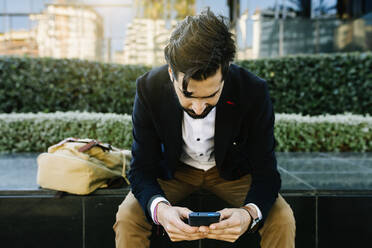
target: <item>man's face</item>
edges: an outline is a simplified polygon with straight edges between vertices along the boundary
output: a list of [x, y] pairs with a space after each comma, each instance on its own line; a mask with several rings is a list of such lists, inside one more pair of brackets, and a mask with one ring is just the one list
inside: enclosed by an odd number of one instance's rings
[[222, 81], [222, 77], [221, 68], [219, 68], [215, 74], [211, 76], [204, 80], [198, 81], [191, 78], [188, 85], [187, 90], [188, 94], [185, 94], [182, 87], [183, 77], [184, 79], [184, 73], [180, 72], [178, 75], [178, 81], [173, 76], [171, 70], [169, 66], [169, 73], [170, 77], [173, 82], [174, 87], [180, 103], [183, 108], [188, 115], [194, 119], [198, 119], [205, 118], [208, 114], [216, 105], [220, 97], [224, 83], [220, 81]]

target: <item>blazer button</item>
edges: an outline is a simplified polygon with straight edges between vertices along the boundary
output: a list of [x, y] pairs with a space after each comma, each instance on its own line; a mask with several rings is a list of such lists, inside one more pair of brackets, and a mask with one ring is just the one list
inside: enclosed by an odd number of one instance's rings
[[233, 142], [233, 145], [236, 146], [238, 144], [235, 142]]

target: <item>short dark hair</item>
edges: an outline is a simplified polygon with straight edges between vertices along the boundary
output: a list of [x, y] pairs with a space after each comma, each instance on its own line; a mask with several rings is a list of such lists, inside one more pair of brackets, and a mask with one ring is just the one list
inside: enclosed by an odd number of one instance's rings
[[172, 68], [173, 77], [177, 79], [178, 73], [181, 72], [185, 74], [182, 86], [186, 92], [190, 78], [197, 80], [203, 80], [214, 75], [219, 67], [221, 66], [223, 80], [226, 77], [230, 63], [234, 60], [236, 50], [233, 35], [229, 30], [228, 19], [220, 15], [216, 16], [208, 7], [199, 14], [195, 16], [188, 16], [177, 25], [170, 37], [169, 41], [164, 50], [165, 58], [168, 64]]

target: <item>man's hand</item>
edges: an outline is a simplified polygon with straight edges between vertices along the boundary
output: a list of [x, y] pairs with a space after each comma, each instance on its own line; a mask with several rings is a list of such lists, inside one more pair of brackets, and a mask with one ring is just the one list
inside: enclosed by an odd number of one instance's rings
[[205, 234], [198, 231], [199, 227], [192, 227], [184, 223], [183, 220], [188, 218], [188, 216], [192, 211], [186, 208], [170, 206], [164, 203], [160, 202], [158, 206], [157, 213], [157, 218], [159, 223], [163, 226], [171, 240], [171, 241], [194, 240], [201, 239], [205, 238]]
[[221, 214], [221, 222], [212, 224], [209, 227], [203, 226], [199, 228], [199, 232], [206, 233], [206, 237], [204, 238], [221, 240], [231, 242], [235, 242], [241, 235], [245, 233], [249, 225], [252, 220], [248, 212], [243, 209], [239, 208], [229, 208], [219, 211]]

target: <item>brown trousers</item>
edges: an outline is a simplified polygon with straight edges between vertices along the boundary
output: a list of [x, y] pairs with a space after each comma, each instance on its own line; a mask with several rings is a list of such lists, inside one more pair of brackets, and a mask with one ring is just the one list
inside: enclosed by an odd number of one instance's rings
[[[205, 172], [186, 165], [180, 168], [175, 174], [175, 178], [167, 181], [157, 179], [165, 193], [168, 200], [174, 205], [196, 190], [202, 188], [213, 193], [233, 206], [239, 207], [243, 205], [246, 195], [250, 188], [251, 180], [251, 175], [247, 175], [237, 180], [231, 181], [224, 180], [219, 176], [217, 168], [215, 167]], [[130, 191], [125, 199], [119, 207], [116, 216], [116, 221], [113, 227], [116, 234], [116, 248], [136, 248], [149, 247], [150, 243], [149, 238], [151, 234], [152, 225], [147, 220], [139, 203]], [[295, 239], [295, 221], [292, 210], [285, 200], [279, 195], [274, 204], [263, 226], [259, 231], [261, 238], [261, 247], [264, 248], [290, 248], [295, 247], [294, 243]]]

